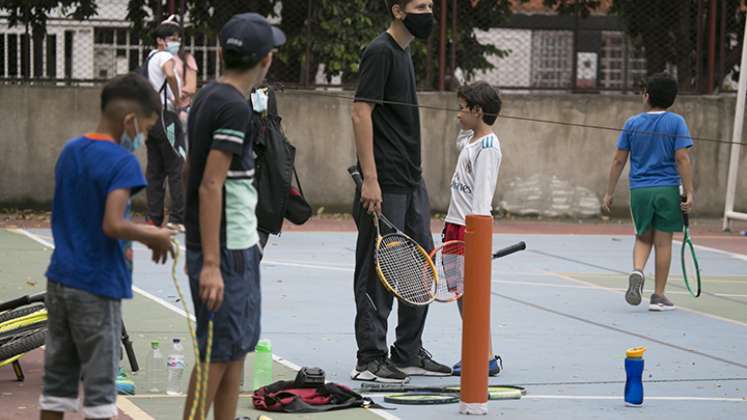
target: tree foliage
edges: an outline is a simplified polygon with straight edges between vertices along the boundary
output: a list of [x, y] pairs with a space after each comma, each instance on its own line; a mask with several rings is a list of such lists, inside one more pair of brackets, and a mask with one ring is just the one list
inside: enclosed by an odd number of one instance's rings
[[96, 0], [0, 0], [0, 12], [7, 13], [8, 22], [10, 27], [18, 25], [24, 25], [28, 32], [29, 28], [34, 34], [45, 33], [47, 18], [53, 11], [59, 11], [59, 13], [77, 20], [83, 20], [91, 17], [95, 15], [97, 11]]

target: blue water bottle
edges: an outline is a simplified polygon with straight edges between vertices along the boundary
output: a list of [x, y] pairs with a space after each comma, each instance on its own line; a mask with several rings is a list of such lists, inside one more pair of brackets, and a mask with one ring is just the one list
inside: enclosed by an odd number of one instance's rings
[[646, 351], [646, 347], [635, 347], [627, 350], [625, 363], [626, 379], [624, 397], [626, 405], [631, 406], [641, 406], [643, 402], [643, 387], [642, 378], [644, 367], [643, 353]]

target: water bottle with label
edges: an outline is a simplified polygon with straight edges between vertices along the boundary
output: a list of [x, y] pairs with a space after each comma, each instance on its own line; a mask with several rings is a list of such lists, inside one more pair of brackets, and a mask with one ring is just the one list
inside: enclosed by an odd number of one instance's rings
[[253, 389], [256, 390], [272, 382], [272, 353], [271, 342], [267, 339], [263, 339], [258, 342], [255, 351], [254, 372]]
[[644, 367], [643, 353], [647, 349], [644, 347], [636, 347], [627, 350], [625, 363], [626, 379], [624, 394], [624, 399], [627, 406], [641, 406], [643, 403], [643, 388], [642, 379]]
[[179, 338], [174, 338], [172, 341], [172, 351], [169, 355], [167, 361], [168, 379], [168, 383], [166, 391], [167, 395], [182, 395], [182, 379], [185, 368], [185, 363], [183, 347]]
[[164, 391], [163, 385], [166, 374], [166, 364], [163, 356], [160, 350], [160, 342], [155, 340], [151, 342], [151, 351], [146, 362], [146, 390], [151, 393], [159, 393]]

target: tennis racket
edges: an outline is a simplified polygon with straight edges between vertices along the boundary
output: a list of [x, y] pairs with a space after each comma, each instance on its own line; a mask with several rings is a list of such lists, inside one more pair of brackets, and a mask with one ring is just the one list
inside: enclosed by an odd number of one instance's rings
[[[397, 392], [412, 395], [427, 395], [450, 395], [459, 394], [461, 390], [460, 385], [434, 386], [424, 386], [408, 385], [396, 383], [362, 383], [359, 392], [364, 393]], [[512, 385], [488, 385], [489, 400], [519, 399], [527, 393], [524, 387]], [[410, 402], [410, 404], [423, 404], [423, 402]]]
[[[464, 290], [464, 242], [457, 240], [445, 242], [431, 253], [431, 257], [438, 271], [438, 276], [439, 280], [435, 285], [435, 301], [446, 303], [455, 301], [462, 297]], [[523, 241], [499, 250], [492, 254], [493, 259], [500, 258], [514, 253], [526, 249], [526, 245]]]
[[[691, 238], [689, 226], [689, 215], [683, 211], [682, 213], [684, 226], [683, 233], [684, 233], [681, 250], [681, 266], [684, 282], [687, 289], [692, 296], [696, 298], [701, 295], [701, 279], [699, 266], [694, 247]], [[682, 202], [686, 202], [686, 198], [683, 194], [681, 197]]]
[[[387, 290], [393, 294], [400, 300], [410, 305], [421, 306], [430, 304], [434, 299], [438, 281], [438, 273], [428, 253], [415, 241], [406, 235], [388, 220], [383, 214], [379, 215], [373, 214], [373, 221], [377, 234], [375, 250], [375, 266], [378, 277]], [[362, 188], [362, 178], [356, 166], [348, 169], [358, 189]], [[381, 234], [380, 222], [384, 223], [392, 232], [385, 235]]]

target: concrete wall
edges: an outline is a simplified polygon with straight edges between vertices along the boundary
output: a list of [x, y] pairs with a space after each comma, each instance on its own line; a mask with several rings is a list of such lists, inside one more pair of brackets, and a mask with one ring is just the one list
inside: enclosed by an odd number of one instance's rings
[[[503, 115], [494, 128], [501, 139], [504, 156], [496, 197], [496, 204], [512, 178], [536, 174], [555, 175], [602, 194], [606, 186], [609, 165], [618, 133], [606, 130], [558, 125], [508, 118], [515, 117], [614, 127], [621, 127], [627, 118], [642, 109], [638, 96], [598, 95], [505, 95]], [[48, 205], [52, 197], [55, 160], [65, 140], [95, 127], [98, 107], [98, 89], [13, 86], [0, 86], [0, 205], [19, 204]], [[314, 95], [310, 92], [295, 91], [279, 95], [279, 105], [287, 135], [298, 148], [297, 165], [306, 195], [316, 207], [324, 206], [330, 211], [349, 211], [354, 187], [345, 170], [355, 159], [348, 100]], [[434, 210], [444, 211], [448, 204], [449, 194], [448, 187], [457, 156], [454, 144], [457, 126], [454, 112], [425, 109], [421, 111], [424, 169]], [[730, 145], [696, 140], [695, 159], [696, 211], [703, 215], [719, 215], [723, 209]], [[693, 136], [726, 140], [731, 136], [734, 97], [685, 97], [679, 98], [673, 110], [685, 116]], [[422, 105], [453, 109], [458, 105], [454, 94], [424, 93], [419, 97]], [[622, 178], [617, 190], [616, 205], [621, 214], [628, 202], [627, 180]], [[743, 175], [738, 184], [737, 207], [747, 211], [747, 181]], [[742, 147], [742, 165], [747, 167], [747, 148]]]

